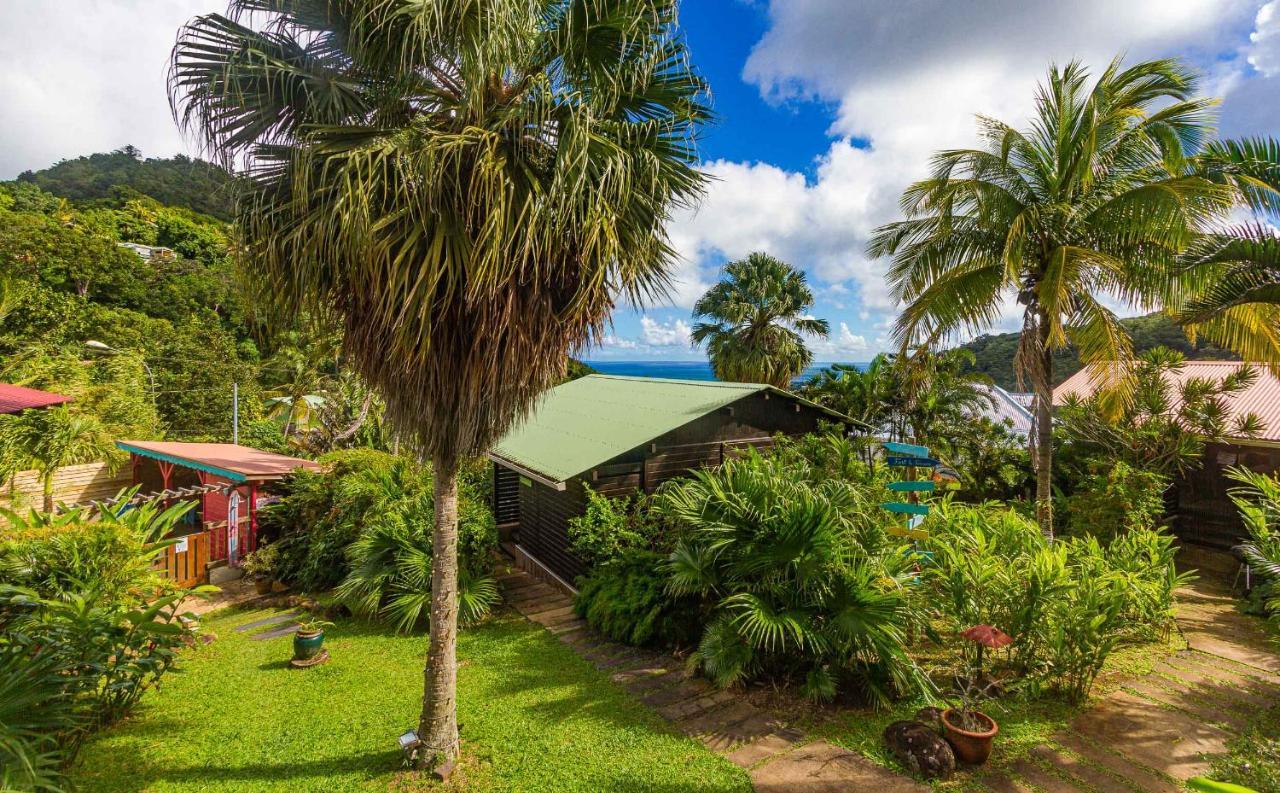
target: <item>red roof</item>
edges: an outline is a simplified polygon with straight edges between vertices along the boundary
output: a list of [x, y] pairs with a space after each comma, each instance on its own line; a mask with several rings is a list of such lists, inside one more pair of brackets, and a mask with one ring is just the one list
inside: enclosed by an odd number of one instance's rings
[[0, 383], [0, 413], [19, 413], [28, 409], [42, 408], [65, 403], [71, 401], [71, 397], [10, 384]]
[[[1233, 395], [1224, 396], [1223, 401], [1227, 410], [1226, 422], [1229, 427], [1237, 418], [1252, 412], [1259, 416], [1264, 425], [1261, 433], [1252, 439], [1280, 443], [1280, 380], [1264, 364], [1251, 364], [1257, 376], [1253, 385]], [[1245, 365], [1240, 362], [1214, 361], [1186, 361], [1180, 371], [1167, 373], [1166, 377], [1175, 387], [1172, 391], [1173, 409], [1178, 409], [1179, 386], [1192, 378], [1201, 378], [1217, 382]], [[1054, 405], [1063, 404], [1070, 394], [1083, 399], [1091, 395], [1096, 385], [1089, 369], [1082, 369], [1054, 389]], [[1239, 439], [1245, 444], [1251, 439]]]
[[237, 481], [261, 481], [278, 479], [300, 468], [317, 469], [323, 467], [316, 462], [237, 445], [221, 443], [196, 443], [149, 441], [117, 441], [116, 445], [125, 451], [195, 469]]

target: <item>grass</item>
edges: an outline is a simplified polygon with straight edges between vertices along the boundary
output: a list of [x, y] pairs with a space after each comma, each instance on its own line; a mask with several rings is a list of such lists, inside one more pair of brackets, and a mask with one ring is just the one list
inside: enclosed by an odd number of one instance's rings
[[1229, 754], [1213, 761], [1210, 778], [1245, 786], [1261, 793], [1280, 793], [1280, 705], [1274, 705], [1262, 711], [1242, 734], [1230, 740], [1227, 747]]
[[[395, 737], [415, 724], [421, 701], [424, 636], [397, 636], [382, 627], [345, 619], [327, 631], [331, 662], [305, 671], [290, 669], [291, 637], [253, 641], [233, 628], [271, 612], [223, 612], [204, 623], [219, 639], [189, 652], [159, 691], [149, 693], [135, 716], [95, 737], [84, 749], [74, 775], [80, 791], [305, 791], [412, 790], [439, 788], [419, 775], [401, 771]], [[464, 744], [461, 771], [444, 789], [498, 791], [750, 791], [747, 774], [672, 728], [545, 631], [521, 619], [501, 615], [484, 626], [462, 632], [459, 641], [459, 716]]]
[[[999, 731], [991, 761], [978, 769], [961, 769], [949, 782], [932, 781], [934, 787], [945, 791], [978, 790], [974, 777], [1009, 765], [1027, 756], [1030, 750], [1047, 742], [1050, 736], [1064, 728], [1073, 718], [1101, 697], [1115, 690], [1125, 680], [1150, 673], [1157, 661], [1185, 647], [1185, 642], [1175, 633], [1167, 641], [1123, 646], [1111, 654], [1095, 685], [1090, 702], [1074, 705], [1047, 693], [1037, 697], [1010, 696], [993, 702], [982, 709], [998, 721]], [[915, 711], [929, 703], [919, 700], [898, 703], [889, 711], [840, 710], [810, 726], [812, 733], [833, 743], [857, 752], [899, 773], [909, 774], [884, 743], [881, 733], [893, 721], [914, 719]]]

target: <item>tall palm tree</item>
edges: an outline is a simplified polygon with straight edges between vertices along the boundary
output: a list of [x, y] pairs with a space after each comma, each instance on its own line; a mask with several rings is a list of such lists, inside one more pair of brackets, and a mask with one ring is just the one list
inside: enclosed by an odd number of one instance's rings
[[1280, 368], [1280, 237], [1274, 229], [1260, 222], [1238, 226], [1226, 232], [1206, 235], [1191, 246], [1185, 257], [1186, 266], [1206, 287], [1174, 312], [1177, 320], [1194, 331], [1238, 352], [1247, 360], [1268, 363]]
[[901, 202], [907, 219], [878, 228], [868, 248], [872, 255], [894, 257], [888, 274], [894, 295], [906, 304], [894, 332], [903, 346], [932, 343], [957, 331], [982, 332], [997, 321], [1006, 297], [1015, 296], [1022, 309], [1022, 331], [1016, 362], [1019, 374], [1028, 378], [1036, 396], [1037, 517], [1043, 532], [1052, 537], [1051, 468], [1052, 351], [1073, 344], [1085, 365], [1132, 359], [1131, 342], [1103, 298], [1110, 296], [1146, 309], [1181, 298], [1194, 283], [1175, 277], [1176, 257], [1196, 238], [1240, 202], [1266, 190], [1249, 174], [1260, 169], [1222, 157], [1213, 143], [1212, 99], [1196, 97], [1196, 76], [1175, 60], [1156, 60], [1125, 68], [1113, 61], [1090, 86], [1088, 72], [1079, 62], [1052, 68], [1037, 94], [1036, 111], [1025, 131], [986, 117], [979, 118], [982, 148], [943, 151], [934, 156], [932, 176], [907, 188]]
[[694, 317], [713, 320], [696, 323], [691, 340], [696, 344], [706, 344], [712, 366], [717, 378], [724, 381], [767, 383], [785, 389], [812, 361], [812, 353], [805, 344], [802, 334], [824, 337], [830, 332], [828, 322], [806, 315], [815, 301], [804, 274], [784, 262], [762, 252], [753, 252], [745, 259], [729, 263], [724, 269], [724, 278], [704, 294], [694, 306]]
[[940, 437], [945, 428], [971, 421], [973, 416], [980, 415], [995, 404], [989, 377], [969, 370], [977, 362], [973, 352], [962, 347], [938, 352], [922, 349], [909, 356], [900, 356], [894, 361], [899, 370], [898, 385], [902, 394], [902, 412], [905, 429], [918, 444], [945, 444], [947, 439]]
[[42, 508], [46, 514], [54, 511], [54, 478], [59, 468], [104, 460], [111, 461], [116, 449], [108, 432], [96, 418], [72, 412], [66, 405], [40, 410], [29, 410], [17, 415], [0, 415], [0, 482], [20, 471], [31, 470], [38, 472], [42, 485]]
[[879, 431], [888, 431], [899, 392], [895, 384], [893, 355], [880, 353], [864, 369], [851, 364], [835, 364], [821, 371], [805, 384], [804, 391], [805, 396], [822, 405], [851, 417]]
[[387, 417], [433, 461], [435, 497], [429, 647], [419, 732], [421, 766], [456, 756], [457, 475], [460, 459], [484, 452], [565, 372], [567, 351], [599, 338], [618, 295], [642, 302], [663, 290], [673, 253], [663, 226], [672, 212], [700, 195], [705, 178], [696, 170], [695, 132], [707, 115], [704, 83], [691, 68], [676, 18], [677, 0], [433, 0], [233, 0], [227, 13], [197, 17], [181, 30], [172, 56], [170, 91], [176, 117], [227, 163], [242, 162], [247, 185], [237, 204], [236, 223], [243, 270], [277, 320], [335, 309], [343, 319], [343, 355], [384, 398]]

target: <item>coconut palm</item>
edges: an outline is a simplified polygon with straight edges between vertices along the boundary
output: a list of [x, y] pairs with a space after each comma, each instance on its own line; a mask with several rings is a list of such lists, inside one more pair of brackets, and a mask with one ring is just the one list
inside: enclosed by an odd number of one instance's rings
[[456, 756], [457, 474], [460, 459], [486, 451], [566, 369], [566, 352], [600, 337], [616, 298], [641, 302], [663, 291], [673, 253], [663, 227], [673, 210], [698, 197], [705, 179], [695, 168], [695, 130], [706, 117], [704, 84], [691, 69], [676, 18], [676, 0], [564, 0], [472, 2], [464, 0], [233, 0], [227, 13], [197, 17], [181, 30], [171, 59], [170, 90], [176, 117], [227, 163], [241, 163], [246, 184], [235, 214], [240, 260], [265, 309], [280, 323], [306, 312], [336, 311], [343, 319], [343, 353], [362, 377], [382, 394], [389, 420], [433, 462], [435, 478], [429, 649], [419, 733], [422, 765]]
[[717, 378], [724, 381], [767, 383], [785, 389], [812, 361], [812, 354], [805, 344], [802, 334], [825, 337], [829, 331], [828, 322], [806, 315], [815, 301], [804, 274], [768, 254], [757, 252], [725, 266], [723, 279], [704, 294], [694, 306], [694, 317], [711, 319], [694, 325], [691, 339], [696, 344], [706, 344], [712, 366]]
[[29, 410], [17, 415], [0, 415], [0, 482], [20, 471], [31, 470], [38, 472], [42, 485], [42, 508], [46, 514], [54, 511], [54, 477], [59, 468], [111, 459], [116, 450], [108, 432], [95, 417], [73, 413], [66, 405], [40, 410]]
[[1043, 532], [1052, 537], [1051, 474], [1052, 351], [1073, 344], [1085, 364], [1132, 359], [1131, 342], [1106, 302], [1108, 296], [1146, 310], [1183, 297], [1194, 282], [1175, 276], [1177, 255], [1241, 201], [1266, 199], [1265, 167], [1209, 142], [1214, 130], [1211, 99], [1196, 97], [1196, 76], [1176, 60], [1156, 60], [1124, 68], [1117, 61], [1108, 66], [1090, 86], [1088, 71], [1079, 62], [1053, 68], [1037, 95], [1036, 111], [1025, 131], [990, 118], [979, 118], [981, 148], [943, 151], [935, 156], [931, 176], [907, 188], [901, 202], [907, 219], [878, 228], [868, 248], [872, 255], [894, 257], [888, 274], [894, 295], [906, 304], [894, 332], [903, 347], [937, 341], [959, 331], [982, 332], [998, 321], [1007, 297], [1015, 297], [1022, 309], [1022, 332], [1016, 363], [1020, 377], [1028, 378], [1036, 396], [1037, 517]]
[[971, 371], [977, 359], [971, 350], [956, 348], [938, 352], [922, 349], [909, 356], [899, 356], [895, 361], [898, 374], [896, 387], [900, 390], [902, 403], [903, 437], [911, 437], [918, 443], [936, 443], [946, 445], [945, 428], [954, 427], [972, 420], [973, 416], [980, 415], [995, 405], [990, 377]]
[[1226, 232], [1206, 235], [1191, 246], [1185, 257], [1186, 265], [1198, 280], [1206, 283], [1205, 288], [1177, 310], [1176, 317], [1180, 323], [1224, 346], [1234, 349], [1247, 360], [1265, 362], [1280, 366], [1280, 237], [1273, 228], [1258, 222], [1238, 226]]

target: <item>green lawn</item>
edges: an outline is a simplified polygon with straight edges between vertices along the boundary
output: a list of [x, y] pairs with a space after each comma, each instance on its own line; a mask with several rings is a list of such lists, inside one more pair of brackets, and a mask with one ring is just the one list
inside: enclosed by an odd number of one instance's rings
[[[191, 651], [131, 719], [96, 736], [84, 750], [74, 778], [84, 791], [324, 791], [429, 789], [434, 786], [418, 776], [400, 773], [395, 736], [415, 724], [420, 705], [425, 636], [399, 637], [380, 627], [346, 620], [329, 630], [330, 663], [306, 671], [289, 669], [290, 637], [255, 641], [232, 628], [270, 612], [235, 612], [206, 619], [206, 628], [219, 634], [216, 642]], [[501, 617], [460, 637], [459, 715], [464, 745], [463, 781], [447, 789], [498, 791], [749, 791], [747, 774], [690, 739], [674, 733], [666, 723], [541, 628], [515, 617]]]

